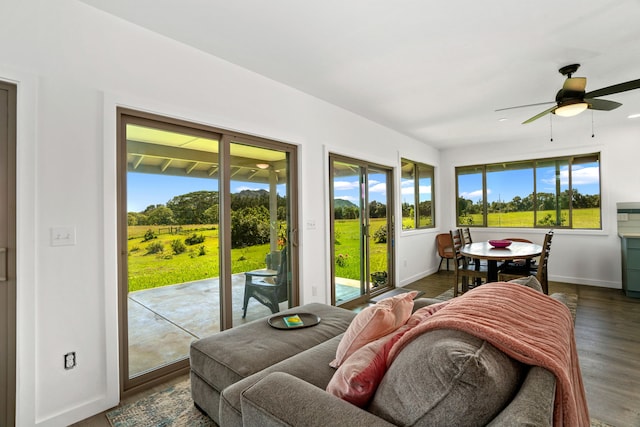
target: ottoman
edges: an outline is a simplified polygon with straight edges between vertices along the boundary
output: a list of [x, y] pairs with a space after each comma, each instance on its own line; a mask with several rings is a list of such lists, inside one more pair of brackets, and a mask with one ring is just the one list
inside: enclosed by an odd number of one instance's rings
[[220, 395], [225, 388], [257, 372], [337, 336], [345, 332], [356, 313], [348, 310], [320, 303], [312, 303], [283, 311], [278, 314], [291, 314], [306, 312], [318, 315], [322, 319], [318, 325], [306, 328], [282, 330], [271, 327], [265, 317], [193, 342], [190, 348], [190, 371], [192, 397], [196, 406], [210, 416], [216, 423], [220, 423], [219, 413]]

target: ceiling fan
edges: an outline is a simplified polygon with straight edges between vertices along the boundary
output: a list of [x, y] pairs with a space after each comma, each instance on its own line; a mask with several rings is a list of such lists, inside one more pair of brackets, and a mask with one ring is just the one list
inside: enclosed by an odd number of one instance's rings
[[[603, 99], [594, 99], [604, 96], [640, 88], [640, 79], [630, 81], [610, 86], [589, 92], [585, 93], [586, 83], [586, 77], [572, 77], [581, 64], [572, 64], [560, 68], [559, 71], [562, 75], [567, 76], [562, 88], [557, 92], [556, 96], [555, 105], [523, 122], [523, 124], [530, 123], [550, 113], [566, 117], [574, 116], [587, 109], [606, 111], [614, 110], [623, 104], [616, 102]], [[548, 104], [554, 101], [524, 105], [494, 110], [499, 111]]]

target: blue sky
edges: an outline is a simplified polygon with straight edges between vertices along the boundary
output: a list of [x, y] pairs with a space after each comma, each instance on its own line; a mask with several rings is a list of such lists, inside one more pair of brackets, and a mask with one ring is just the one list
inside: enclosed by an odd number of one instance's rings
[[[506, 179], [488, 179], [487, 197], [488, 202], [499, 201], [510, 201], [517, 195], [523, 197], [528, 196], [533, 190], [532, 169], [510, 171], [502, 176]], [[599, 167], [595, 166], [573, 166], [572, 181], [573, 188], [578, 190], [582, 195], [599, 194]], [[460, 196], [476, 202], [482, 198], [482, 184], [478, 175], [460, 175], [459, 180], [459, 188]], [[550, 167], [541, 175], [539, 171], [537, 191], [555, 193], [555, 176]], [[568, 168], [562, 168], [560, 175], [561, 189], [565, 190], [568, 185]]]
[[[334, 191], [336, 199], [340, 199], [347, 200], [358, 205], [359, 184], [357, 179], [336, 179], [334, 182]], [[386, 203], [386, 184], [384, 180], [384, 175], [379, 175], [373, 174], [369, 176], [369, 201], [377, 201], [381, 203]], [[414, 184], [414, 180], [403, 180], [401, 186], [402, 202], [414, 204], [413, 192]], [[420, 185], [419, 190], [423, 200], [430, 199], [426, 196], [431, 194], [431, 186], [427, 183]]]

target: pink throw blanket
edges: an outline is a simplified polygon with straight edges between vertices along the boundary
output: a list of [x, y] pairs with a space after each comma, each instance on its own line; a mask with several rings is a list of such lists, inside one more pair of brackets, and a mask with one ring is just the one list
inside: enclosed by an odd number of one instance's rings
[[542, 367], [553, 373], [556, 378], [556, 395], [554, 407], [554, 426], [589, 426], [590, 422], [575, 341], [573, 320], [567, 307], [560, 302], [527, 287], [510, 283], [497, 282], [483, 285], [457, 298], [450, 300], [447, 305], [424, 321], [405, 333], [391, 348], [387, 361], [388, 367], [401, 349], [418, 335], [434, 329], [454, 329], [463, 331], [487, 341], [511, 357], [523, 363]]

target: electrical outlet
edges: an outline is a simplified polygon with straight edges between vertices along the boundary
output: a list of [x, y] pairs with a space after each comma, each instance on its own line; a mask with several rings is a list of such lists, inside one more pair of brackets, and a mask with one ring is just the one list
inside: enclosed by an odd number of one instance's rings
[[67, 370], [74, 368], [76, 365], [76, 353], [74, 352], [70, 352], [64, 355], [64, 368]]

